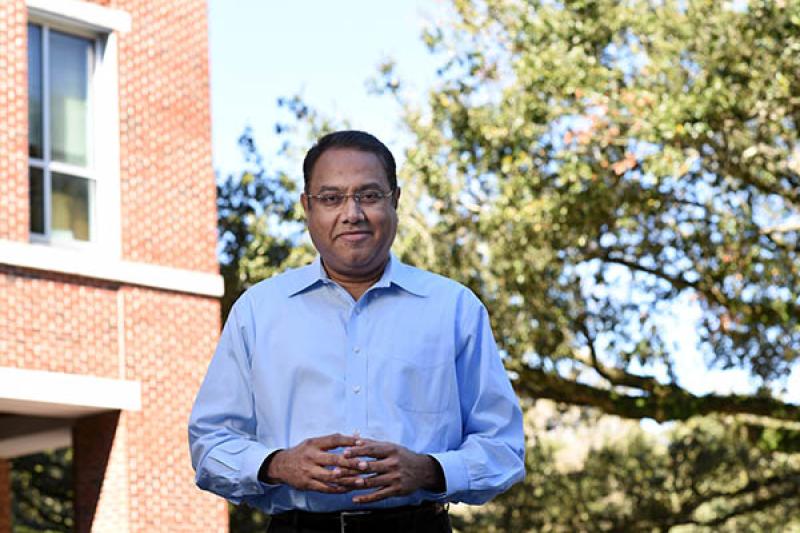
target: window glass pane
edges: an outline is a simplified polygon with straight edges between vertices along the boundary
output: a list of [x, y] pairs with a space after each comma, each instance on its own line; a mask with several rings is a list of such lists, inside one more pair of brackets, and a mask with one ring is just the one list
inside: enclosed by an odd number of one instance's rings
[[52, 184], [51, 217], [52, 215], [51, 233], [53, 240], [89, 240], [90, 213], [89, 212], [91, 188], [91, 180], [53, 172], [51, 176]]
[[29, 167], [29, 179], [30, 221], [30, 230], [32, 233], [45, 234], [45, 224], [44, 220], [45, 216], [44, 191], [44, 182], [43, 170], [35, 167]]
[[88, 163], [87, 145], [88, 133], [88, 82], [92, 45], [90, 40], [50, 30], [49, 48], [50, 126], [51, 156], [53, 160], [84, 166]]
[[29, 111], [29, 156], [37, 158], [43, 158], [43, 132], [42, 109], [43, 98], [42, 69], [42, 43], [41, 36], [42, 30], [40, 26], [28, 24], [28, 75]]

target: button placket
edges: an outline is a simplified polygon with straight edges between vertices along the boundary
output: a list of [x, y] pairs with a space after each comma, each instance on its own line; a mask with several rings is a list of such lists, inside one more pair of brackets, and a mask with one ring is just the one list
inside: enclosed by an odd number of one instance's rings
[[347, 426], [353, 429], [353, 433], [363, 431], [367, 426], [366, 382], [367, 374], [366, 358], [364, 356], [364, 347], [360, 333], [364, 326], [365, 316], [364, 310], [357, 302], [350, 310], [347, 330], [349, 351], [346, 360], [346, 372], [345, 381], [347, 389], [346, 400]]

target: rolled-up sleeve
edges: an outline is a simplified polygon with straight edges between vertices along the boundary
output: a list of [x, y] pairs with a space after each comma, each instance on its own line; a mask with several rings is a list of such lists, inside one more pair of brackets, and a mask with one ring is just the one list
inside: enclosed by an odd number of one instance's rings
[[456, 365], [463, 430], [462, 443], [457, 449], [431, 454], [442, 466], [446, 482], [446, 492], [441, 499], [474, 504], [484, 503], [524, 478], [524, 435], [521, 409], [499, 355], [491, 329], [488, 314], [482, 304], [478, 304], [463, 320], [463, 345], [457, 357]]
[[262, 495], [276, 486], [261, 483], [258, 479], [258, 471], [265, 458], [276, 450], [265, 446], [256, 440], [256, 419], [250, 370], [251, 360], [252, 333], [247, 326], [245, 298], [240, 298], [231, 310], [205, 378], [196, 397], [189, 421], [189, 440], [192, 463], [196, 473], [196, 482], [199, 487], [226, 498], [234, 503], [240, 503], [244, 497]]

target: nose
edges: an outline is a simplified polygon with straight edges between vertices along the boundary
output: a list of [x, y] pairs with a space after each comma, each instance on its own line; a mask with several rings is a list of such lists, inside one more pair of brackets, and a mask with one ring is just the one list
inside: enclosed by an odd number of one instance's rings
[[363, 209], [356, 197], [352, 196], [346, 198], [343, 208], [344, 212], [344, 221], [351, 222], [358, 222], [364, 220], [365, 216]]

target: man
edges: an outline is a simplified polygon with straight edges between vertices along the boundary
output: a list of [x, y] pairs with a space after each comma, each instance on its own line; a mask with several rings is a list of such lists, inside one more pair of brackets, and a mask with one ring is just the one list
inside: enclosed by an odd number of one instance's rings
[[467, 288], [445, 278], [405, 265], [389, 252], [397, 230], [397, 207], [400, 196], [393, 155], [377, 138], [360, 131], [341, 131], [324, 136], [308, 151], [303, 166], [305, 190], [301, 197], [311, 239], [320, 256], [311, 265], [281, 274], [250, 288], [233, 306], [191, 414], [189, 433], [197, 484], [236, 503], [245, 502], [274, 516], [269, 531], [451, 531], [444, 502], [484, 503], [524, 477], [521, 411], [499, 358], [485, 308]]

